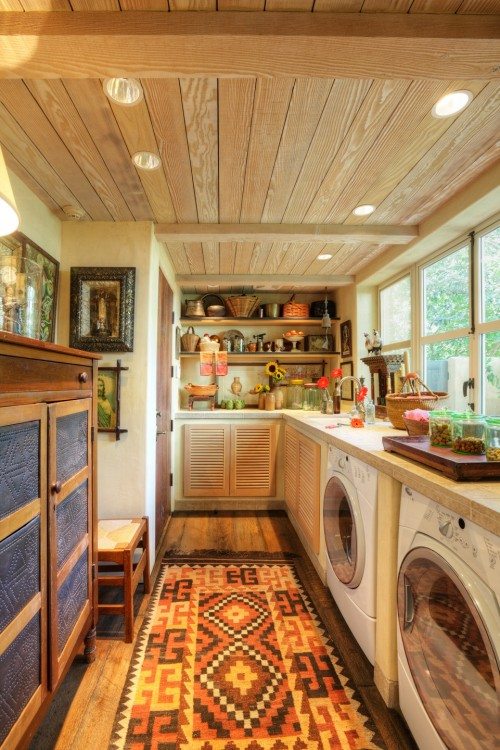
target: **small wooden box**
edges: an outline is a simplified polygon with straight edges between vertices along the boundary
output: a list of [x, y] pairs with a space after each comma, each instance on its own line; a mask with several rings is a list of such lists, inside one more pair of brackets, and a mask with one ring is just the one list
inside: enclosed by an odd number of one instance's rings
[[331, 353], [335, 351], [335, 337], [331, 334], [311, 334], [305, 336], [304, 343], [304, 347], [305, 351], [320, 353]]

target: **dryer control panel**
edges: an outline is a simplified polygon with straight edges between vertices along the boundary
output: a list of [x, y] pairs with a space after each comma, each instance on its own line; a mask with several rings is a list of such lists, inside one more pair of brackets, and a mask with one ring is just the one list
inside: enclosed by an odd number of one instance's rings
[[400, 520], [400, 526], [413, 529], [437, 540], [452, 550], [478, 574], [500, 597], [500, 538], [474, 523], [403, 484], [402, 490]]

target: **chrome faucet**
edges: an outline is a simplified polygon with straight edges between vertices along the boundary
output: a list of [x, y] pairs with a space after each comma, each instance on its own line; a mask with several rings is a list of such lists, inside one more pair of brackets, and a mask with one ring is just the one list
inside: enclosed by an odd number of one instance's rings
[[350, 380], [354, 382], [355, 396], [355, 404], [359, 405], [356, 397], [360, 390], [362, 386], [360, 381], [357, 377], [353, 376], [343, 376], [338, 382], [335, 388], [334, 397], [334, 413], [338, 414], [340, 413], [341, 395], [341, 390], [343, 383]]

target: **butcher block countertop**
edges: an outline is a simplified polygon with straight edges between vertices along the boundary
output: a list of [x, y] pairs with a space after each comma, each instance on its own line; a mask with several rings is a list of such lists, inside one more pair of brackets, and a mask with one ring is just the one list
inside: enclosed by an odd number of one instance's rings
[[202, 410], [177, 412], [176, 420], [207, 419], [239, 420], [256, 419], [282, 419], [315, 439], [319, 439], [340, 449], [427, 496], [451, 510], [496, 534], [500, 535], [500, 481], [457, 482], [447, 478], [438, 472], [418, 463], [383, 450], [382, 439], [384, 435], [405, 435], [403, 431], [395, 429], [383, 422], [357, 429], [345, 425], [337, 426], [338, 422], [346, 421], [346, 415], [322, 415], [317, 412], [305, 412], [298, 410], [267, 411], [254, 409], [229, 411], [219, 409], [214, 411]]

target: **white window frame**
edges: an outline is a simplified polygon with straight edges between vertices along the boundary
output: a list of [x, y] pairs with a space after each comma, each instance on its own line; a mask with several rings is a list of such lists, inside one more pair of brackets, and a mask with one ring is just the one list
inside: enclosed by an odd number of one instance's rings
[[[413, 330], [414, 306], [414, 296], [413, 292], [414, 282], [414, 270], [411, 268], [393, 277], [378, 288], [378, 325], [383, 337], [382, 324], [382, 301], [381, 303], [382, 292], [400, 281], [406, 277], [410, 277], [410, 312], [411, 330]], [[382, 352], [388, 352], [401, 349], [407, 349], [412, 351], [412, 338], [401, 340], [383, 344], [382, 348]]]

